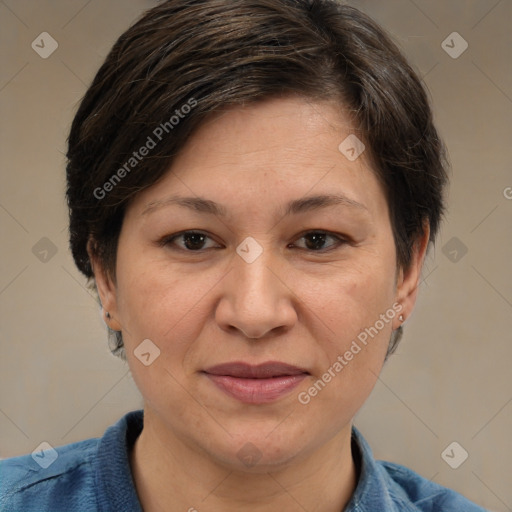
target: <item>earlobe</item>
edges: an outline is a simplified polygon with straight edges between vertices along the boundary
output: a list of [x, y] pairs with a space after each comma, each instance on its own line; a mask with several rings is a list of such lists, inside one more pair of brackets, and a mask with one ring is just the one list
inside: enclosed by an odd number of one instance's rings
[[397, 329], [411, 314], [417, 298], [418, 289], [420, 282], [421, 274], [428, 246], [430, 234], [430, 226], [426, 221], [422, 235], [418, 237], [413, 246], [410, 263], [407, 269], [401, 268], [397, 282], [396, 301], [402, 305], [402, 309], [399, 317], [395, 319], [396, 324], [392, 328]]
[[93, 247], [94, 243], [90, 237], [87, 246], [87, 250], [94, 276], [96, 286], [102, 307], [103, 315], [106, 323], [112, 330], [121, 331], [121, 325], [118, 319], [117, 308], [117, 294], [115, 285], [108, 273], [96, 255]]

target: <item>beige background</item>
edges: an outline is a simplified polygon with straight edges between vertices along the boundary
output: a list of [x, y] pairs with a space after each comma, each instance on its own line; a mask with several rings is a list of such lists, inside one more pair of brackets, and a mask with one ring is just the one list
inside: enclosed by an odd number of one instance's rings
[[[437, 122], [450, 150], [453, 172], [449, 201], [450, 209], [436, 248], [427, 261], [417, 309], [408, 323], [398, 353], [389, 360], [371, 397], [355, 420], [372, 446], [376, 457], [399, 462], [495, 511], [512, 511], [512, 381], [510, 367], [512, 355], [512, 145], [511, 0], [397, 0], [385, 1], [351, 1], [389, 29], [424, 79], [432, 94]], [[143, 10], [157, 3], [148, 0], [4, 0], [0, 2], [0, 100], [1, 138], [0, 225], [2, 246], [0, 276], [0, 458], [31, 452], [43, 440], [57, 446], [100, 435], [125, 412], [141, 407], [141, 399], [125, 364], [108, 353], [105, 330], [96, 302], [84, 287], [85, 281], [75, 268], [67, 246], [64, 164], [65, 140], [74, 109], [113, 42]], [[455, 440], [469, 452], [469, 458], [457, 469], [451, 469], [440, 456], [442, 451]], [[470, 45], [460, 57], [453, 59], [440, 47], [443, 40], [456, 30]], [[48, 32], [58, 43], [58, 49], [45, 60], [30, 47], [41, 32]], [[40, 253], [54, 245], [57, 252]], [[461, 258], [463, 245], [468, 252]]]

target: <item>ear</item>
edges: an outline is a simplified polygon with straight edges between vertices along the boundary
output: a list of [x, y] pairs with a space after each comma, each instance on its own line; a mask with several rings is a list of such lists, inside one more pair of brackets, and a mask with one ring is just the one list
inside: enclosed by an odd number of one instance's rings
[[[397, 329], [412, 313], [417, 297], [418, 290], [420, 282], [422, 268], [427, 250], [430, 234], [430, 226], [428, 221], [425, 221], [423, 229], [423, 233], [415, 242], [413, 246], [410, 264], [407, 269], [400, 268], [397, 283], [396, 298], [396, 302], [402, 305], [402, 309], [394, 321], [393, 329]], [[398, 319], [403, 315], [403, 320]]]
[[[102, 306], [104, 320], [111, 329], [117, 331], [121, 331], [121, 325], [118, 320], [117, 303], [117, 293], [115, 284], [112, 279], [108, 274], [98, 258], [94, 249], [94, 242], [92, 238], [89, 238], [87, 245], [87, 250], [91, 264], [97, 289]], [[107, 311], [110, 317], [109, 319], [107, 316]]]

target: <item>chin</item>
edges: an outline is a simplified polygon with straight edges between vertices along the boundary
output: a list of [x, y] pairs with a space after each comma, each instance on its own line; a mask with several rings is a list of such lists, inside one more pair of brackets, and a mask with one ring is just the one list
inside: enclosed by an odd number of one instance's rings
[[[211, 457], [215, 459], [229, 471], [240, 471], [258, 474], [279, 471], [291, 465], [297, 460], [316, 448], [318, 441], [314, 439], [312, 429], [304, 429], [302, 426], [300, 430], [292, 433], [290, 428], [278, 432], [279, 425], [276, 429], [276, 421], [260, 423], [259, 428], [252, 427], [245, 429], [241, 426], [237, 428], [233, 426], [229, 430], [237, 434], [232, 436], [226, 435], [220, 440], [216, 446], [211, 445], [207, 448]], [[304, 432], [308, 432], [306, 439]], [[212, 444], [216, 439], [212, 439]]]

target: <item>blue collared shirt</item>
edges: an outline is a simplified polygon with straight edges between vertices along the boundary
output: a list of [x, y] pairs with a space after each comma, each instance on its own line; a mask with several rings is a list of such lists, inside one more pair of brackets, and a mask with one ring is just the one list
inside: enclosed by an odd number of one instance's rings
[[[129, 451], [143, 428], [143, 410], [136, 410], [128, 413], [107, 429], [103, 437], [85, 440], [37, 453], [14, 457], [0, 461], [0, 511], [5, 512], [59, 512], [142, 512], [142, 507], [138, 499], [129, 462]], [[358, 485], [344, 512], [396, 512], [400, 511], [487, 512], [456, 492], [429, 481], [406, 467], [397, 464], [375, 460], [369, 446], [358, 430], [353, 426], [352, 435], [352, 448], [359, 471]]]

